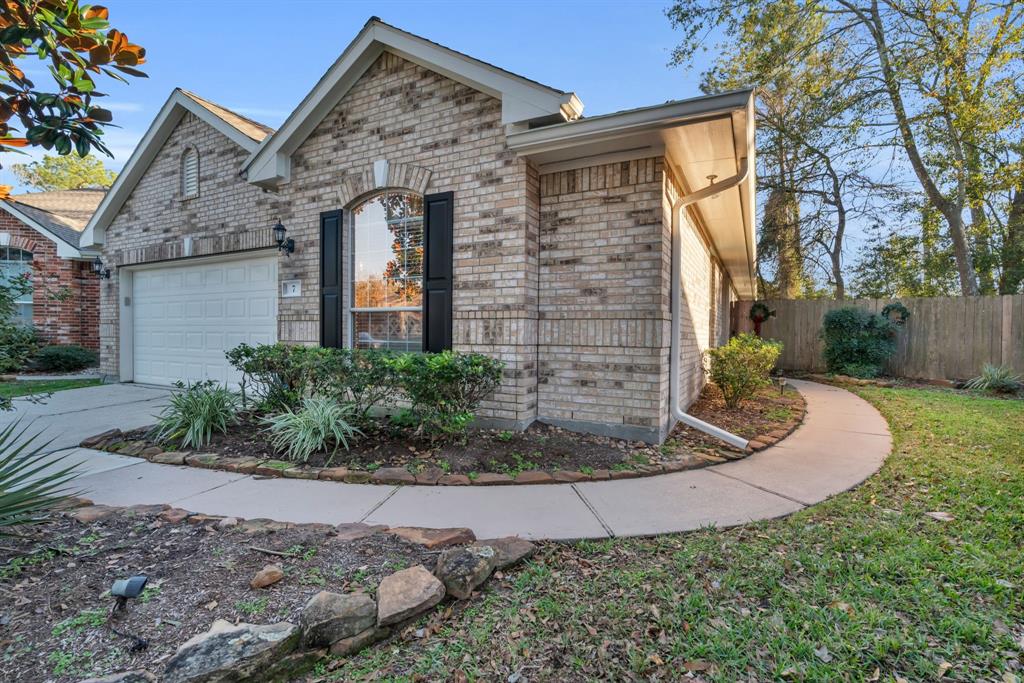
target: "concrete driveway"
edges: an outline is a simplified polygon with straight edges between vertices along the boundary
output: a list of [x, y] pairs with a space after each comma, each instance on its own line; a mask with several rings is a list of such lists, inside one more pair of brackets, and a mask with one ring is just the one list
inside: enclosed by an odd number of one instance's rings
[[56, 452], [75, 447], [85, 437], [113, 428], [128, 430], [153, 424], [156, 415], [166, 403], [170, 392], [167, 388], [130, 384], [108, 384], [56, 392], [42, 403], [33, 403], [24, 398], [14, 398], [15, 411], [0, 414], [0, 427], [5, 427], [16, 421], [26, 429], [26, 435], [39, 434], [38, 443], [50, 441], [45, 452]]

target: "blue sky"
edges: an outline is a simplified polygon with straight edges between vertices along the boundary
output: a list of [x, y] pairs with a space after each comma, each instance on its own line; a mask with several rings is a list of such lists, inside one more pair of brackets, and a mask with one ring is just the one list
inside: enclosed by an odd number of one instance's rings
[[[576, 92], [585, 103], [585, 113], [591, 115], [698, 95], [699, 67], [692, 71], [667, 66], [672, 48], [678, 39], [663, 11], [668, 1], [574, 2], [563, 0], [508, 2], [361, 2], [229, 0], [183, 1], [107, 0], [112, 24], [147, 49], [146, 79], [132, 79], [130, 85], [105, 84], [105, 105], [113, 111], [117, 127], [104, 136], [116, 157], [104, 161], [110, 168], [119, 170], [174, 87], [182, 87], [271, 126], [279, 126], [371, 16], [551, 86]], [[6, 154], [0, 184], [15, 184], [15, 192], [24, 191], [7, 167], [28, 159]], [[46, 72], [26, 59], [25, 65], [41, 89], [48, 86]]]

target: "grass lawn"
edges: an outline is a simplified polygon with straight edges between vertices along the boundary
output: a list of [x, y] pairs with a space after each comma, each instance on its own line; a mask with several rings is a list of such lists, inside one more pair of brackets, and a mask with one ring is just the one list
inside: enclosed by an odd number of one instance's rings
[[10, 398], [32, 394], [40, 394], [51, 393], [64, 390], [99, 385], [103, 381], [99, 379], [66, 379], [62, 380], [37, 380], [6, 382], [0, 383], [0, 398]]
[[[383, 643], [318, 671], [330, 681], [370, 677], [386, 680], [675, 680], [692, 671], [692, 680], [719, 681], [1020, 681], [1024, 655], [1024, 402], [970, 397], [951, 392], [867, 387], [855, 390], [886, 415], [895, 438], [894, 450], [883, 469], [858, 489], [786, 519], [729, 529], [638, 540], [550, 544], [526, 567], [490, 584], [482, 596], [441, 619], [421, 624], [426, 630], [404, 642]], [[927, 512], [948, 512], [952, 521], [935, 520]]]

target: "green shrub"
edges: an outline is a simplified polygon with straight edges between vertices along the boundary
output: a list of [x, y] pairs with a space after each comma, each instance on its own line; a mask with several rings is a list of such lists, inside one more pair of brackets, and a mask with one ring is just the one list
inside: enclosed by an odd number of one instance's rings
[[37, 333], [32, 327], [22, 327], [7, 323], [0, 323], [0, 372], [5, 373], [19, 371], [26, 367], [30, 358], [36, 353], [40, 341]]
[[306, 397], [296, 411], [289, 410], [263, 418], [272, 446], [290, 460], [305, 463], [313, 453], [333, 448], [329, 464], [340, 446], [348, 451], [350, 441], [361, 432], [348, 421], [353, 412], [352, 406], [343, 404], [330, 397]]
[[96, 364], [98, 359], [97, 354], [93, 351], [77, 345], [50, 345], [42, 348], [37, 351], [33, 359], [33, 364], [37, 369], [45, 371], [71, 372], [83, 369]]
[[820, 335], [824, 342], [824, 359], [829, 372], [865, 378], [876, 377], [881, 373], [885, 363], [896, 349], [895, 335], [896, 327], [892, 320], [856, 307], [845, 307], [829, 311], [824, 317]]
[[1014, 374], [1012, 368], [1005, 366], [998, 366], [987, 363], [982, 368], [981, 375], [972, 379], [965, 383], [965, 388], [974, 391], [981, 391], [993, 393], [1012, 394], [1024, 390], [1024, 378], [1018, 374]]
[[155, 438], [161, 442], [174, 442], [185, 448], [199, 448], [209, 443], [214, 432], [226, 433], [228, 427], [236, 423], [240, 399], [237, 394], [211, 380], [191, 384], [175, 383], [178, 391], [173, 392], [168, 406], [160, 413], [155, 429]]
[[0, 430], [0, 535], [4, 528], [38, 521], [41, 514], [53, 509], [74, 493], [64, 488], [78, 475], [78, 464], [56, 469], [52, 467], [65, 457], [48, 457], [45, 452], [48, 442], [37, 446], [33, 445], [36, 436], [25, 437], [25, 430], [18, 428], [18, 424], [14, 423]]
[[727, 344], [707, 351], [710, 378], [719, 388], [728, 407], [735, 408], [744, 400], [753, 396], [759, 388], [771, 384], [770, 375], [782, 350], [782, 344], [776, 341], [762, 339], [754, 334], [744, 333], [730, 339]]
[[499, 385], [504, 365], [502, 362], [480, 354], [465, 354], [446, 351], [439, 353], [406, 353], [386, 359], [404, 395], [409, 400], [409, 406], [399, 411], [393, 418], [397, 424], [413, 428], [416, 434], [435, 440], [456, 438], [464, 434], [481, 401], [492, 393]]
[[303, 399], [313, 396], [330, 396], [352, 405], [353, 420], [364, 423], [371, 407], [390, 404], [393, 400], [396, 388], [391, 369], [386, 360], [389, 354], [383, 351], [298, 346], [279, 344], [254, 346], [243, 344], [227, 352], [228, 361], [243, 374], [243, 388], [246, 395], [252, 394], [263, 410], [274, 412], [298, 409]]

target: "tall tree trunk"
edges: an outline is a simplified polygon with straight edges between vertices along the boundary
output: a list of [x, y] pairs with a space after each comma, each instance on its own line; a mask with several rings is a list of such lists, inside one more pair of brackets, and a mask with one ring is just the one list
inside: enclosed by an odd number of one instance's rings
[[[865, 15], [863, 10], [848, 2], [842, 2], [846, 7], [853, 10], [868, 26], [876, 46], [883, 83], [892, 105], [895, 117], [910, 163], [930, 202], [946, 219], [953, 244], [962, 295], [975, 297], [978, 293], [977, 279], [963, 219], [964, 201], [952, 201], [943, 195], [932, 178], [920, 154], [903, 100], [899, 82], [895, 75], [886, 38], [884, 23], [879, 12], [877, 0], [871, 0], [870, 16]], [[961, 178], [956, 196], [962, 196], [964, 182]]]
[[1001, 255], [1001, 273], [999, 290], [1000, 294], [1014, 294], [1021, 291], [1021, 287], [1024, 282], [1024, 188], [1019, 187], [1015, 189], [1006, 225], [1006, 234]]
[[991, 250], [989, 226], [983, 209], [979, 206], [972, 205], [970, 210], [972, 223], [971, 228], [971, 233], [973, 244], [973, 257], [978, 280], [979, 294], [995, 294], [996, 288], [993, 269], [994, 265]]

